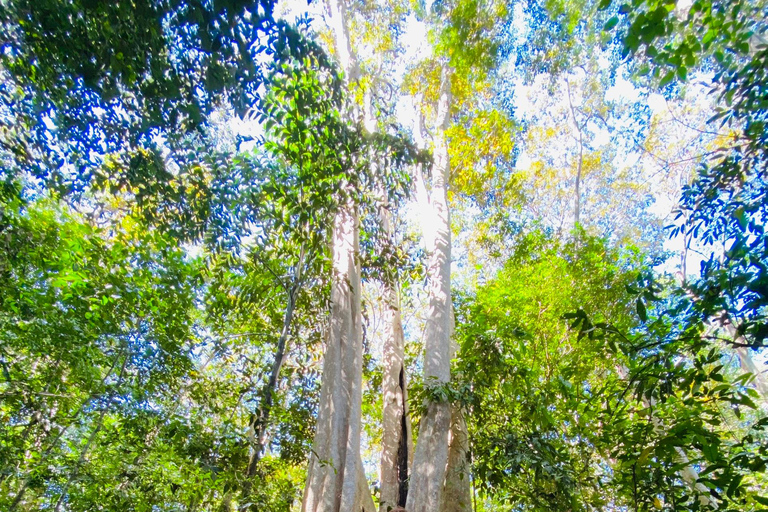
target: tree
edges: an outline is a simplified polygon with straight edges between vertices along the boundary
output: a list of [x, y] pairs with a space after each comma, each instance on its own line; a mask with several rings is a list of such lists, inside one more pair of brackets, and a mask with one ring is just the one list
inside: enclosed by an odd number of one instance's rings
[[[188, 351], [196, 336], [192, 328], [193, 298], [199, 284], [199, 267], [164, 238], [145, 233], [126, 223], [106, 242], [103, 230], [95, 228], [50, 201], [26, 206], [17, 201], [3, 204], [2, 230], [4, 234], [2, 303], [3, 309], [3, 433], [2, 502], [7, 510], [30, 509], [48, 503], [53, 509], [87, 509], [98, 500], [90, 487], [81, 488], [81, 482], [109, 480], [121, 467], [101, 461], [103, 443], [118, 433], [143, 438], [142, 431], [151, 424], [151, 412], [133, 416], [130, 410], [149, 400], [166, 400], [192, 366]], [[123, 449], [134, 449], [134, 465], [140, 467], [141, 452], [129, 442]], [[108, 492], [107, 501], [118, 500]]]
[[[356, 199], [358, 184], [355, 180], [364, 175], [367, 161], [376, 162], [378, 168], [384, 175], [394, 172], [398, 160], [372, 151], [373, 147], [359, 144], [348, 148], [348, 159], [344, 164], [348, 177], [336, 191], [341, 195], [335, 217], [332, 238], [333, 265], [332, 276], [330, 324], [324, 358], [323, 377], [318, 423], [301, 510], [328, 511], [351, 509], [375, 510], [364, 473], [360, 452], [363, 354], [362, 349], [360, 238], [359, 204]], [[350, 22], [345, 2], [340, 0], [328, 4], [330, 24], [333, 32], [335, 54], [344, 75], [345, 84], [352, 89], [362, 86], [360, 64], [351, 46], [349, 31]], [[371, 117], [360, 105], [355, 103], [354, 96], [342, 107], [348, 124], [359, 126], [366, 117]], [[390, 192], [385, 189], [385, 201]]]
[[626, 363], [622, 355], [613, 353], [601, 342], [570, 329], [569, 315], [580, 308], [594, 318], [609, 318], [625, 328], [635, 325], [633, 304], [624, 287], [633, 282], [638, 268], [642, 265], [637, 253], [623, 257], [607, 247], [606, 241], [586, 236], [565, 243], [535, 232], [519, 236], [515, 251], [495, 279], [460, 299], [458, 339], [461, 347], [458, 360], [456, 398], [466, 405], [472, 449], [474, 477], [481, 493], [481, 503], [490, 500], [502, 507], [519, 507], [525, 510], [580, 510], [627, 506], [623, 497], [612, 492], [611, 475], [603, 469], [612, 466], [610, 437], [604, 434], [611, 424], [605, 421], [604, 401], [623, 386], [619, 368]]

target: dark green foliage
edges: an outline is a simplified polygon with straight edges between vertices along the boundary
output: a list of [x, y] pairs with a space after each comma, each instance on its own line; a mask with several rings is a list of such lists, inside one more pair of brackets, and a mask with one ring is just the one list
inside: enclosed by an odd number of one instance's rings
[[256, 104], [270, 60], [259, 58], [264, 54], [277, 61], [290, 55], [322, 57], [322, 52], [293, 27], [274, 19], [272, 0], [260, 2], [226, 1], [207, 2], [161, 1], [118, 2], [66, 1], [9, 1], [0, 8], [0, 36], [3, 85], [0, 89], [6, 111], [1, 122], [8, 128], [3, 141], [7, 170], [25, 171], [56, 184], [62, 191], [79, 190], [89, 183], [91, 169], [102, 164], [105, 154], [124, 151], [135, 152], [152, 148], [160, 136], [172, 149], [180, 138], [208, 123], [208, 115], [216, 108], [227, 105], [242, 117]]
[[104, 478], [110, 481], [107, 492], [124, 481], [118, 473], [127, 456], [100, 454], [119, 430], [125, 441], [117, 450], [136, 450], [134, 457], [146, 457], [143, 445], [161, 433], [153, 429], [155, 410], [174, 395], [193, 365], [190, 352], [195, 342], [192, 318], [199, 279], [198, 266], [185, 260], [182, 252], [157, 236], [122, 230], [106, 241], [102, 230], [91, 227], [52, 204], [35, 204], [23, 209], [19, 203], [4, 204], [2, 212], [2, 283], [0, 295], [2, 334], [0, 360], [3, 370], [0, 449], [2, 454], [0, 503], [3, 509], [30, 508], [46, 493], [48, 503], [75, 500], [67, 506], [72, 510], [88, 510], [96, 497], [70, 492], [86, 484], [97, 490]]

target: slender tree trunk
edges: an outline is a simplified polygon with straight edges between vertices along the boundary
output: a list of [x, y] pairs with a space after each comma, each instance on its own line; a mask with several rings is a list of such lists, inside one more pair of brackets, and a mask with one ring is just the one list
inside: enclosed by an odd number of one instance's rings
[[252, 451], [246, 473], [246, 478], [243, 484], [242, 493], [244, 502], [248, 502], [261, 457], [266, 443], [268, 426], [280, 372], [285, 359], [287, 341], [289, 336], [297, 298], [301, 286], [302, 274], [302, 267], [304, 263], [304, 252], [302, 248], [295, 270], [291, 285], [288, 289], [287, 299], [282, 328], [278, 340], [270, 375], [260, 392], [260, 401], [258, 413], [252, 420], [250, 425], [251, 433]]
[[[434, 135], [434, 159], [432, 188], [430, 202], [434, 217], [426, 235], [428, 241], [429, 261], [428, 271], [429, 285], [429, 308], [425, 332], [424, 380], [426, 388], [448, 384], [450, 379], [451, 338], [452, 334], [451, 269], [451, 234], [447, 195], [449, 176], [449, 166], [446, 142], [444, 132], [448, 124], [451, 99], [449, 70], [444, 67]], [[406, 508], [410, 512], [436, 512], [440, 511], [449, 454], [449, 437], [451, 426], [451, 406], [449, 402], [429, 400], [427, 404], [427, 411], [420, 423], [419, 436], [415, 451]]]
[[574, 227], [579, 226], [580, 224], [580, 213], [581, 209], [580, 192], [582, 176], [583, 160], [583, 127], [579, 125], [575, 109], [572, 102], [570, 84], [566, 77], [567, 95], [570, 109], [573, 119], [574, 125], [578, 134], [578, 141], [579, 154], [577, 164], [577, 169], [574, 196]]
[[[753, 375], [752, 383], [759, 396], [763, 405], [768, 406], [768, 381], [763, 370], [758, 369], [752, 358], [749, 347], [736, 347], [735, 351], [738, 358], [742, 371]], [[736, 327], [727, 318], [721, 321], [729, 335], [736, 341], [745, 345], [746, 340], [738, 334]]]
[[582, 175], [583, 153], [583, 148], [582, 133], [579, 131], [579, 159], [577, 165], [577, 172], [575, 186], [575, 196], [574, 219], [575, 226], [580, 226], [580, 213], [581, 209], [580, 190]]
[[[397, 507], [405, 507], [408, 490], [408, 473], [412, 459], [412, 442], [411, 427], [407, 404], [407, 383], [404, 364], [404, 341], [397, 278], [393, 272], [386, 276], [383, 283], [385, 300], [384, 310], [386, 331], [383, 353], [384, 364], [382, 388], [383, 396], [383, 424], [380, 478], [381, 483], [380, 500], [380, 512], [387, 512]], [[382, 207], [381, 216], [384, 232], [391, 241], [394, 231], [391, 221], [391, 213]]]
[[[763, 405], [768, 407], [768, 379], [765, 374], [766, 370], [761, 371], [754, 362], [749, 348], [744, 346], [738, 347], [737, 345], [734, 350], [739, 361], [741, 370], [745, 373], [749, 373], [753, 375], [752, 383], [756, 392], [757, 392]], [[743, 345], [748, 344], [743, 336], [739, 334], [737, 328], [733, 324], [727, 312], [723, 311], [716, 317], [717, 323], [713, 327], [719, 326], [724, 328], [727, 333], [734, 341]], [[685, 287], [686, 281], [686, 262], [688, 247], [688, 241], [686, 237], [686, 242], [681, 263], [682, 268], [680, 272], [680, 286]], [[695, 302], [699, 299], [689, 291], [688, 293], [691, 299]]]
[[[404, 362], [405, 358], [405, 346], [400, 305], [398, 276], [396, 271], [387, 266], [382, 279], [384, 328], [382, 392], [382, 439], [381, 444], [379, 512], [385, 512], [406, 506], [409, 472], [413, 457], [413, 446], [410, 417], [408, 413], [407, 396], [407, 381]], [[395, 248], [395, 230], [389, 205], [385, 204], [379, 208], [379, 216], [385, 241], [389, 248]], [[373, 109], [373, 91], [369, 87], [364, 94], [364, 124], [367, 131], [372, 134], [378, 129]], [[382, 186], [381, 197], [386, 204], [387, 190]]]
[[[698, 482], [699, 475], [697, 470], [693, 467], [684, 451], [680, 447], [676, 447], [676, 462], [684, 466], [679, 472], [680, 476], [687, 485], [698, 494], [698, 501], [701, 506], [713, 509], [718, 509], [717, 503], [712, 500], [710, 490], [703, 484]], [[655, 428], [661, 428], [661, 425], [656, 425], [657, 419], [654, 419]]]

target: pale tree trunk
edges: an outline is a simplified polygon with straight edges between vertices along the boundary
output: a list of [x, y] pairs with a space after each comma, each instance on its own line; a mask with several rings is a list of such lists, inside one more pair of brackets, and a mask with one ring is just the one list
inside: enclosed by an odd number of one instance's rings
[[[450, 86], [449, 70], [444, 68], [433, 140], [434, 144], [433, 153], [434, 159], [432, 189], [430, 200], [433, 216], [431, 225], [425, 227], [429, 256], [428, 276], [429, 280], [429, 307], [425, 332], [424, 375], [425, 388], [448, 384], [450, 380], [450, 369], [452, 322], [452, 310], [450, 282], [451, 250], [451, 235], [447, 196], [449, 176], [449, 166], [446, 142], [444, 132], [449, 120]], [[451, 425], [451, 406], [448, 401], [428, 401], [427, 410], [420, 423], [419, 436], [415, 451], [406, 508], [410, 512], [436, 512], [440, 510], [448, 460], [449, 436]]]
[[333, 232], [333, 279], [331, 293], [331, 313], [325, 353], [319, 410], [314, 444], [310, 460], [302, 507], [302, 512], [374, 511], [373, 504], [365, 481], [360, 452], [362, 384], [362, 349], [360, 295], [360, 273], [357, 261], [359, 241], [359, 220], [356, 206], [349, 199], [337, 212]]
[[[723, 311], [714, 319], [717, 320], [710, 325], [714, 330], [719, 326], [724, 328], [726, 332], [738, 346], [733, 347], [739, 362], [742, 372], [751, 374], [753, 378], [750, 382], [759, 396], [761, 402], [763, 406], [768, 407], [768, 379], [765, 374], [766, 370], [760, 370], [754, 362], [749, 347], [742, 345], [747, 345], [747, 341], [743, 336], [739, 334], [737, 328], [733, 324], [727, 312]], [[680, 286], [685, 287], [687, 246], [687, 241], [681, 263], [682, 268], [680, 274]], [[699, 299], [688, 291], [689, 297], [695, 302]]]
[[[301, 512], [375, 512], [375, 508], [365, 476], [360, 451], [361, 425], [362, 377], [361, 278], [358, 262], [359, 242], [359, 216], [352, 186], [348, 186], [344, 192], [346, 196], [339, 208], [334, 222], [332, 244], [333, 259], [330, 320], [324, 359], [321, 392], [315, 438], [310, 459]], [[346, 78], [346, 86], [359, 80], [360, 70], [350, 45], [346, 8], [343, 0], [328, 0], [329, 22], [334, 35], [337, 58]]]
[[468, 512], [472, 510], [470, 479], [469, 441], [467, 428], [463, 413], [460, 408], [454, 407], [452, 411], [448, 464], [443, 497], [440, 512]]
[[[470, 483], [470, 455], [469, 434], [463, 411], [460, 407], [453, 405], [449, 443], [449, 456], [440, 512], [472, 512], [472, 491]], [[453, 358], [459, 347], [454, 340], [451, 344], [451, 357]], [[455, 317], [451, 314], [451, 328], [455, 329]]]
[[[699, 504], [704, 507], [716, 510], [718, 507], [717, 503], [711, 499], [711, 492], [706, 486], [698, 481], [699, 475], [697, 470], [693, 467], [684, 451], [680, 447], [676, 447], [676, 462], [684, 466], [679, 473], [684, 482], [693, 490], [697, 493]], [[654, 417], [654, 426], [657, 430], [662, 428], [658, 419]]]
[[567, 95], [570, 109], [573, 119], [574, 125], [578, 134], [577, 144], [578, 142], [579, 154], [577, 164], [577, 170], [575, 183], [574, 200], [574, 228], [580, 225], [581, 200], [580, 191], [582, 178], [583, 156], [583, 127], [579, 125], [575, 109], [572, 102], [570, 84], [568, 79], [566, 77]]
[[[765, 370], [760, 370], [754, 362], [748, 347], [741, 346], [734, 348], [740, 364], [740, 367], [744, 373], [748, 373], [753, 375], [752, 384], [759, 395], [760, 399], [764, 406], [768, 406], [768, 380], [765, 375]], [[721, 321], [729, 335], [733, 338], [734, 342], [746, 344], [746, 340], [738, 332], [735, 326], [727, 318]]]
[[[404, 339], [401, 316], [398, 285], [396, 274], [392, 273], [386, 276], [383, 283], [384, 292], [385, 338], [383, 353], [383, 379], [382, 383], [383, 403], [383, 423], [380, 477], [380, 512], [387, 512], [397, 507], [405, 507], [408, 490], [408, 474], [413, 454], [411, 428], [407, 404], [407, 385], [404, 362]], [[392, 225], [390, 212], [382, 207], [381, 216], [383, 230], [390, 242], [393, 238], [394, 230]]]
[[[413, 458], [413, 446], [411, 426], [407, 402], [407, 380], [405, 370], [405, 346], [399, 295], [399, 283], [396, 271], [386, 268], [382, 279], [384, 328], [382, 396], [383, 403], [382, 414], [382, 433], [380, 467], [380, 483], [379, 512], [387, 512], [405, 506], [408, 489], [408, 474]], [[392, 218], [392, 214], [387, 205], [387, 192], [384, 188], [381, 192], [381, 199], [385, 204], [379, 210], [379, 217], [386, 242], [391, 247], [395, 246], [395, 230]], [[365, 90], [364, 101], [364, 124], [369, 134], [377, 130], [372, 101], [372, 89]]]
[[[386, 512], [405, 506], [408, 487], [408, 474], [413, 456], [413, 447], [410, 418], [408, 414], [407, 397], [407, 383], [404, 360], [405, 346], [399, 296], [399, 283], [396, 272], [386, 267], [382, 281], [384, 329], [382, 396], [383, 403], [382, 414], [382, 439], [381, 444], [379, 512]], [[392, 212], [388, 209], [386, 188], [381, 193], [381, 200], [385, 203], [379, 210], [382, 231], [387, 244], [391, 247], [395, 246], [395, 230], [392, 219]], [[364, 95], [364, 126], [369, 133], [375, 132], [377, 128], [373, 108], [372, 90], [368, 88]]]
[[743, 372], [752, 374], [755, 377], [752, 383], [760, 397], [760, 399], [764, 406], [768, 406], [768, 382], [765, 377], [764, 370], [760, 370], [755, 363], [748, 348], [746, 347], [737, 347], [736, 350], [737, 357], [739, 358], [740, 366]]

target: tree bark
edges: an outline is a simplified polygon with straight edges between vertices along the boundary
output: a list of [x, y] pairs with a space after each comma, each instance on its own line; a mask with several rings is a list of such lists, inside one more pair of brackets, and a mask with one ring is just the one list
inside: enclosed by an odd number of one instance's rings
[[[384, 308], [386, 332], [383, 353], [383, 423], [380, 477], [381, 486], [379, 511], [384, 512], [405, 506], [408, 490], [408, 473], [413, 455], [411, 427], [407, 404], [407, 383], [404, 364], [404, 337], [402, 325], [397, 277], [393, 273], [386, 276], [383, 283], [385, 300]], [[390, 211], [383, 208], [380, 215], [384, 231], [390, 241], [394, 237]]]
[[463, 413], [458, 407], [454, 407], [452, 413], [449, 449], [449, 454], [445, 484], [440, 512], [470, 512], [472, 508], [470, 480], [469, 441], [467, 428]]
[[[360, 453], [362, 386], [362, 360], [361, 277], [358, 263], [359, 241], [359, 216], [352, 186], [347, 186], [334, 223], [332, 244], [333, 260], [330, 322], [325, 353], [319, 411], [313, 450], [310, 456], [307, 480], [301, 512], [376, 512], [365, 476]], [[359, 82], [360, 69], [350, 43], [347, 12], [344, 0], [327, 0], [329, 22], [335, 39], [336, 55], [347, 85]], [[354, 118], [359, 109], [352, 105], [348, 116]]]
[[[425, 231], [428, 242], [429, 260], [428, 272], [429, 286], [429, 310], [425, 329], [424, 384], [426, 388], [449, 384], [450, 378], [450, 365], [452, 328], [451, 273], [451, 234], [447, 195], [449, 176], [449, 165], [446, 140], [444, 132], [449, 121], [450, 97], [450, 70], [444, 66], [434, 134], [434, 155], [433, 178], [430, 202], [434, 218]], [[410, 512], [440, 512], [449, 452], [449, 436], [451, 424], [451, 406], [449, 402], [428, 400], [426, 415], [421, 419], [418, 442], [415, 451], [406, 508]]]
[[356, 205], [349, 198], [340, 208], [336, 216], [333, 232], [333, 273], [330, 322], [324, 359], [320, 404], [315, 437], [302, 504], [302, 512], [323, 512], [360, 511], [372, 505], [363, 472], [360, 449], [362, 385], [362, 338], [361, 334], [360, 273], [357, 260], [359, 241], [359, 219]]

